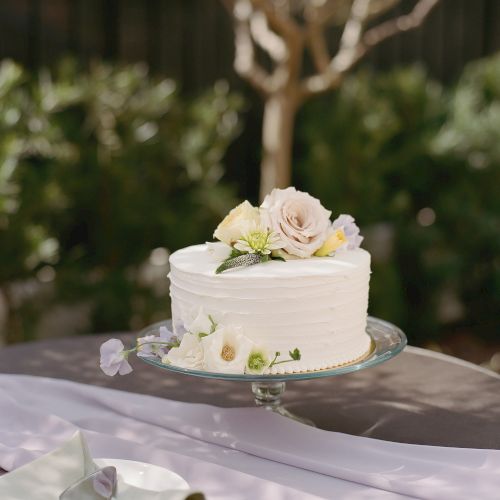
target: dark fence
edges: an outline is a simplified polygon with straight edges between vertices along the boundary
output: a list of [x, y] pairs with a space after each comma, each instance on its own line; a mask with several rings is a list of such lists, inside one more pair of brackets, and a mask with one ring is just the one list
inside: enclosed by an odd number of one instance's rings
[[[228, 79], [234, 88], [245, 88], [232, 69], [233, 39], [231, 20], [219, 0], [0, 0], [0, 58], [12, 58], [33, 69], [56, 62], [62, 55], [74, 55], [84, 63], [96, 58], [125, 62], [146, 61], [155, 73], [175, 78], [186, 92], [196, 92], [220, 78]], [[500, 50], [500, 0], [441, 0], [441, 4], [434, 10], [421, 29], [387, 40], [371, 54], [364, 63], [379, 69], [386, 69], [395, 65], [420, 61], [427, 67], [431, 75], [444, 82], [453, 81], [467, 62]], [[256, 193], [260, 127], [260, 111], [258, 106], [252, 106], [252, 111], [245, 116], [246, 125], [244, 134], [233, 147], [228, 161], [229, 177], [239, 182], [241, 196], [255, 197]], [[402, 13], [414, 4], [414, 0], [405, 0], [401, 9]]]
[[[230, 19], [219, 0], [1, 0], [0, 5], [0, 58], [11, 57], [33, 68], [51, 63], [61, 55], [72, 53], [86, 60], [96, 57], [122, 61], [147, 61], [153, 70], [181, 81], [185, 90], [197, 90], [219, 78], [235, 79], [232, 69], [233, 41]], [[500, 2], [496, 0], [442, 0], [421, 29], [397, 37], [383, 44], [367, 60], [372, 64], [383, 69], [398, 63], [422, 61], [427, 65], [432, 75], [444, 81], [454, 78], [466, 62], [494, 52], [500, 48]], [[412, 1], [408, 0], [401, 9], [408, 8]]]

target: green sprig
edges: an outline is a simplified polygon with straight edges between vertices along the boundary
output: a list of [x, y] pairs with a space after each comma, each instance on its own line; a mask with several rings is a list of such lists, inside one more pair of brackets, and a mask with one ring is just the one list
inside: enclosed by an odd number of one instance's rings
[[301, 358], [301, 354], [299, 349], [295, 348], [293, 351], [289, 351], [289, 353], [290, 359], [280, 360], [282, 361], [277, 361], [278, 357], [282, 354], [279, 351], [275, 352], [275, 356], [274, 358], [269, 365], [269, 369], [276, 365], [300, 360]]
[[142, 346], [150, 344], [161, 345], [166, 345], [166, 346], [171, 348], [180, 346], [180, 341], [176, 340], [178, 341], [173, 342], [161, 341], [154, 341], [140, 342], [142, 343], [137, 342], [136, 346], [130, 349], [123, 352], [128, 356], [131, 352], [139, 351]]
[[217, 328], [218, 325], [217, 324], [211, 315], [209, 313], [208, 317], [211, 323], [210, 331], [209, 334], [210, 334], [214, 333]]

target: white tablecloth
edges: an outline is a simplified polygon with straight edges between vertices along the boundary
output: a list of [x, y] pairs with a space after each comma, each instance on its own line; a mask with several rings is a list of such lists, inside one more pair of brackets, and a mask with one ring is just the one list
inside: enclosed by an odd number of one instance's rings
[[59, 380], [17, 375], [0, 375], [0, 467], [10, 470], [55, 447], [70, 436], [78, 428], [84, 430], [94, 457], [128, 458], [162, 465], [180, 474], [195, 488], [205, 491], [210, 499], [267, 498], [305, 499], [317, 496], [324, 498], [351, 499], [403, 498], [407, 496], [442, 499], [498, 498], [500, 487], [500, 451], [433, 447], [393, 443], [320, 430], [308, 427], [262, 409], [252, 408], [217, 408], [212, 406], [177, 402]]

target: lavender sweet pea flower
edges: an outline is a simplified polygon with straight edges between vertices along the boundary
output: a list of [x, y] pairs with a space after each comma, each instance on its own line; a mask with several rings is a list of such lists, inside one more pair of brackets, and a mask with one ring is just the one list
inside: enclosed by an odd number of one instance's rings
[[118, 373], [121, 375], [125, 375], [133, 371], [127, 360], [128, 356], [128, 351], [125, 351], [123, 343], [117, 339], [110, 339], [101, 345], [100, 350], [100, 367], [105, 374], [112, 377]]
[[99, 495], [104, 498], [110, 498], [114, 493], [116, 489], [117, 483], [117, 472], [115, 467], [109, 466], [97, 472], [93, 480], [93, 487], [95, 492]]
[[145, 358], [152, 358], [157, 357], [161, 358], [169, 351], [170, 347], [166, 342], [173, 344], [179, 342], [179, 338], [172, 332], [168, 330], [165, 326], [161, 326], [159, 330], [160, 336], [150, 335], [143, 337], [137, 339], [137, 356]]
[[175, 343], [181, 340], [183, 335], [186, 331], [180, 332], [179, 331], [177, 335], [173, 332], [169, 330], [164, 326], [161, 326], [159, 330], [160, 334], [160, 340], [162, 341]]
[[137, 356], [147, 358], [155, 357], [157, 356], [161, 357], [165, 354], [164, 349], [164, 345], [160, 344], [156, 344], [152, 342], [165, 340], [155, 335], [149, 335], [144, 337], [137, 339]]
[[346, 248], [349, 250], [353, 250], [359, 247], [364, 238], [359, 235], [360, 229], [355, 223], [355, 219], [351, 216], [347, 214], [341, 214], [332, 224], [332, 229], [334, 230], [342, 228], [347, 239], [347, 244]]

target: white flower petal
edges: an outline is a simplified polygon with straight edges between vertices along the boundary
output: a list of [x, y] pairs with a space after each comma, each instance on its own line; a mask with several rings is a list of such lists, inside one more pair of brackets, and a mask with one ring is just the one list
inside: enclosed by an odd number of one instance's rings
[[214, 262], [221, 262], [228, 258], [232, 250], [231, 246], [227, 245], [226, 243], [220, 242], [206, 242], [206, 247], [209, 254], [211, 258]]
[[205, 334], [209, 334], [212, 328], [212, 323], [210, 320], [209, 316], [201, 306], [198, 310], [196, 317], [189, 323], [186, 326], [187, 331], [194, 334], [204, 333]]
[[129, 360], [123, 359], [121, 363], [120, 364], [118, 372], [121, 375], [125, 375], [131, 373], [133, 370], [131, 366], [128, 361]]
[[260, 224], [261, 220], [259, 210], [258, 208], [252, 206], [246, 199], [243, 203], [232, 209], [216, 229], [213, 235], [215, 238], [229, 245], [240, 239], [243, 234], [251, 223]]
[[[203, 338], [201, 342], [203, 346], [204, 360], [204, 368], [209, 371], [224, 373], [233, 373], [242, 374], [244, 373], [249, 354], [254, 345], [252, 341], [243, 335], [241, 328], [228, 326], [220, 326], [212, 335]], [[224, 346], [229, 346], [233, 351], [233, 359], [227, 360], [222, 357]]]
[[203, 362], [203, 353], [201, 344], [197, 335], [186, 333], [183, 338], [179, 347], [172, 348], [162, 360], [163, 363], [165, 360], [173, 365], [190, 369], [201, 369]]
[[122, 342], [118, 339], [110, 339], [101, 345], [100, 350], [100, 368], [107, 376], [114, 376], [118, 373], [122, 375], [132, 372], [132, 369], [125, 357], [124, 346]]
[[355, 220], [351, 215], [346, 214], [342, 214], [334, 220], [331, 226], [331, 231], [342, 228], [346, 237], [348, 241], [347, 245], [344, 245], [341, 249], [351, 250], [355, 249], [359, 247], [364, 238], [359, 235], [360, 231], [359, 227], [356, 225]]

